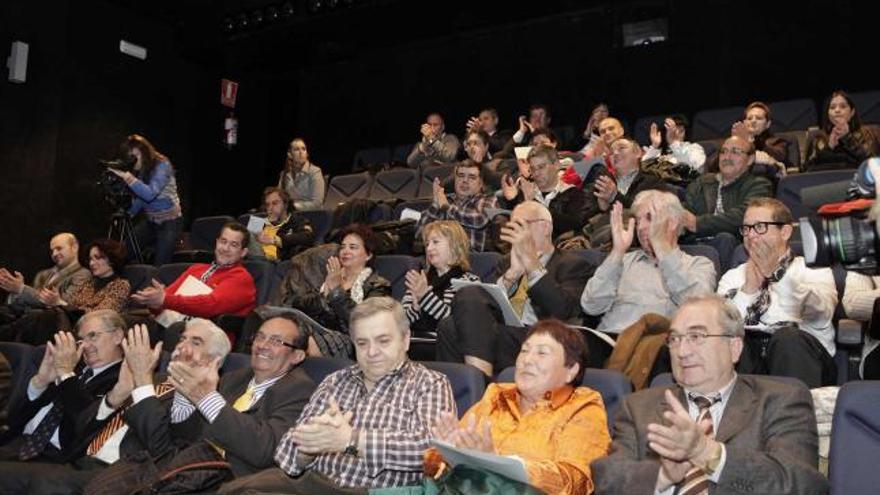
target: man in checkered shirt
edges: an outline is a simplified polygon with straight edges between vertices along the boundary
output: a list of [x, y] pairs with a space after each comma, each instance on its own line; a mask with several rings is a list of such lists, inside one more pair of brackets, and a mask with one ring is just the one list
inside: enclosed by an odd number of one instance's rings
[[402, 306], [389, 296], [365, 299], [352, 311], [350, 319], [351, 338], [355, 345], [357, 364], [331, 374], [318, 387], [296, 424], [282, 438], [275, 455], [278, 467], [233, 481], [221, 487], [220, 493], [228, 494], [261, 491], [304, 494], [343, 493], [366, 493], [367, 489], [417, 484], [422, 477], [424, 452], [428, 448], [432, 430], [443, 412], [456, 412], [451, 386], [444, 375], [408, 360], [409, 328]]

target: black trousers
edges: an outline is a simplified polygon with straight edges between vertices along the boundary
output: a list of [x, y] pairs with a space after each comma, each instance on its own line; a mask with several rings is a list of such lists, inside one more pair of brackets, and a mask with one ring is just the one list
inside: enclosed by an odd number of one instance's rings
[[277, 493], [300, 495], [358, 495], [367, 493], [367, 489], [341, 488], [328, 478], [311, 470], [307, 470], [300, 476], [296, 478], [289, 476], [279, 468], [270, 468], [254, 474], [233, 480], [221, 486], [218, 493], [226, 495], [239, 494], [251, 495]]
[[818, 340], [807, 332], [794, 327], [777, 329], [772, 335], [757, 331], [747, 331], [744, 341], [744, 349], [736, 370], [741, 373], [786, 376], [800, 379], [810, 388], [814, 388], [836, 384], [837, 371], [835, 362], [832, 357]]
[[463, 362], [466, 355], [477, 357], [491, 363], [496, 373], [515, 364], [519, 350], [528, 332], [528, 328], [524, 327], [505, 325], [499, 306], [487, 292], [479, 287], [462, 287], [455, 295], [452, 305], [452, 315], [441, 323], [438, 327], [437, 359], [441, 361]]
[[5, 494], [28, 495], [70, 495], [79, 494], [91, 478], [107, 465], [90, 457], [83, 457], [71, 464], [60, 464], [40, 462], [0, 462], [0, 493]]

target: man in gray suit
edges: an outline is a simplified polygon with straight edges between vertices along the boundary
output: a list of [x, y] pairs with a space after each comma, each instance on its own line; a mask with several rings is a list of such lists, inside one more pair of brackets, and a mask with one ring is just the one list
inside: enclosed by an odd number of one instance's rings
[[817, 470], [817, 432], [811, 396], [806, 387], [784, 383], [765, 377], [736, 375], [734, 367], [742, 351], [743, 321], [736, 308], [719, 296], [707, 295], [686, 300], [675, 314], [668, 339], [674, 377], [678, 385], [648, 389], [628, 396], [617, 414], [610, 456], [592, 462], [596, 493], [652, 493], [689, 495], [699, 493], [819, 494], [827, 491], [827, 481]]

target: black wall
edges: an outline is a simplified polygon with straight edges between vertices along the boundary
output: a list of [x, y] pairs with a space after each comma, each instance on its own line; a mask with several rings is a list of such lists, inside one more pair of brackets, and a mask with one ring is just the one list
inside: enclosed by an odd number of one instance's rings
[[[438, 110], [445, 114], [449, 131], [460, 134], [466, 119], [487, 104], [499, 108], [503, 127], [511, 127], [532, 101], [544, 101], [554, 109], [554, 125], [582, 126], [593, 102], [603, 100], [631, 123], [639, 116], [676, 111], [691, 114], [699, 109], [742, 104], [754, 99], [822, 98], [838, 86], [852, 91], [875, 89], [872, 21], [858, 1], [816, 2], [667, 1], [663, 2], [567, 3], [567, 9], [528, 20], [509, 19], [499, 24], [474, 22], [467, 2], [436, 3], [429, 19], [403, 8], [397, 17], [391, 4], [378, 19], [362, 13], [339, 29], [326, 20], [301, 37], [294, 33], [254, 34], [226, 44], [191, 43], [202, 34], [181, 35], [181, 25], [105, 1], [78, 2], [8, 0], [0, 3], [0, 53], [5, 59], [10, 41], [20, 39], [31, 44], [27, 84], [17, 85], [0, 80], [0, 217], [0, 265], [18, 268], [30, 277], [35, 269], [47, 264], [46, 242], [52, 231], [73, 230], [86, 240], [106, 232], [108, 213], [93, 185], [97, 159], [109, 156], [128, 132], [144, 133], [177, 166], [187, 219], [210, 214], [239, 214], [256, 205], [262, 188], [276, 180], [288, 141], [296, 134], [306, 137], [313, 160], [330, 173], [347, 172], [356, 149], [414, 142], [426, 112]], [[664, 44], [633, 49], [619, 47], [620, 23], [639, 11], [643, 3], [668, 14], [671, 40]], [[230, 152], [221, 146], [222, 120], [226, 113], [218, 103], [220, 77], [239, 80], [240, 145]], [[120, 37], [149, 48], [148, 59], [140, 62], [117, 52]], [[406, 37], [419, 30], [418, 42]], [[497, 8], [511, 8], [509, 3], [497, 2]]]

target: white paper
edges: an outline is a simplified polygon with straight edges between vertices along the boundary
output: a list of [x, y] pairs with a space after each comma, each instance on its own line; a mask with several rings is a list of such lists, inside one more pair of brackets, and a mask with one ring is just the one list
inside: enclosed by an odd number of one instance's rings
[[446, 442], [434, 439], [430, 442], [436, 447], [446, 462], [453, 466], [461, 464], [499, 474], [513, 480], [528, 484], [529, 480], [523, 460], [516, 456], [504, 456], [456, 447]]
[[252, 233], [257, 234], [261, 233], [263, 229], [267, 222], [266, 218], [254, 215], [250, 215], [248, 221], [247, 230]]
[[[175, 295], [188, 296], [206, 295], [211, 293], [213, 289], [200, 280], [189, 274], [175, 292]], [[171, 310], [165, 309], [155, 317], [155, 321], [164, 327], [168, 327], [172, 324], [184, 320], [187, 315]]]
[[532, 148], [531, 146], [522, 146], [520, 147], [515, 147], [514, 149], [515, 155], [518, 160], [527, 160], [528, 155]]
[[572, 165], [575, 171], [582, 180], [586, 178], [592, 168], [596, 166], [605, 166], [604, 158], [600, 157], [596, 157], [589, 160], [580, 161], [576, 162]]
[[411, 219], [417, 222], [421, 220], [421, 212], [411, 208], [404, 208], [401, 212], [399, 220], [404, 220]]
[[506, 325], [513, 326], [524, 326], [522, 322], [510, 303], [507, 294], [507, 290], [502, 286], [496, 283], [492, 284], [474, 281], [470, 281], [459, 279], [452, 279], [451, 283], [453, 288], [456, 290], [466, 286], [477, 286], [481, 287], [489, 293], [500, 307]]

